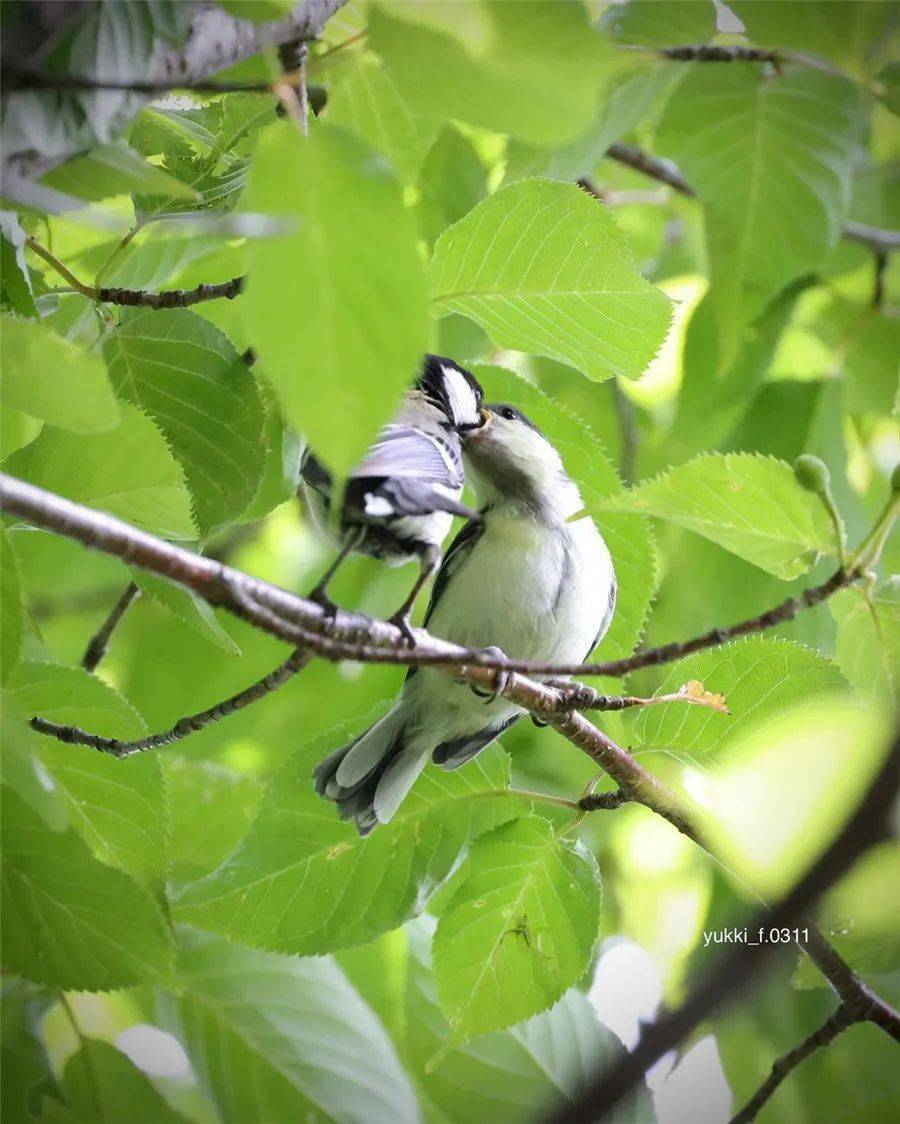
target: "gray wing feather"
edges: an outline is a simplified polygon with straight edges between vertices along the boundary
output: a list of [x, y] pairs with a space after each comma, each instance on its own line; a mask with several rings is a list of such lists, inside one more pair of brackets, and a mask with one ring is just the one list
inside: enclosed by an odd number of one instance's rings
[[415, 428], [401, 425], [391, 425], [385, 429], [352, 474], [354, 478], [375, 477], [412, 478], [440, 483], [449, 488], [459, 488], [463, 485], [464, 475], [461, 454], [455, 445]]

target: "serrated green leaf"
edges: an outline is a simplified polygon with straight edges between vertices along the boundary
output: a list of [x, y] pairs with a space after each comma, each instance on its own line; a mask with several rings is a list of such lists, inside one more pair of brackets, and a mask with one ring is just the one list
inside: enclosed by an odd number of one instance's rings
[[46, 173], [41, 180], [43, 184], [81, 199], [97, 201], [116, 195], [133, 192], [147, 192], [182, 199], [195, 200], [199, 197], [193, 188], [168, 174], [160, 167], [151, 163], [124, 142], [118, 142], [98, 146], [87, 153], [79, 155]]
[[700, 762], [712, 761], [727, 751], [731, 743], [745, 728], [759, 724], [802, 702], [846, 688], [846, 682], [838, 668], [830, 659], [814, 650], [788, 641], [758, 637], [750, 637], [689, 656], [671, 665], [657, 691], [661, 694], [677, 692], [681, 686], [693, 680], [702, 682], [708, 691], [724, 694], [729, 711], [726, 715], [705, 707], [671, 704], [648, 707], [638, 713], [631, 726], [637, 745], [645, 749], [667, 749]]
[[363, 839], [314, 793], [310, 777], [317, 755], [304, 748], [277, 774], [262, 801], [255, 823], [238, 850], [213, 874], [184, 888], [174, 906], [177, 918], [255, 946], [307, 956], [368, 941], [417, 915], [452, 870], [469, 840], [513, 815], [518, 802], [508, 795], [508, 761], [497, 745], [482, 752], [465, 770], [449, 773], [427, 768], [393, 820]]
[[3, 462], [5, 471], [74, 501], [97, 507], [153, 533], [174, 539], [195, 539], [196, 532], [183, 473], [173, 456], [163, 436], [152, 420], [130, 404], [122, 403], [119, 423], [113, 430], [89, 436], [74, 435], [55, 427], [46, 426], [32, 443], [14, 453]]
[[669, 104], [656, 137], [660, 153], [675, 160], [704, 205], [714, 295], [722, 345], [719, 359], [723, 370], [734, 360], [742, 327], [756, 318], [778, 291], [795, 278], [812, 271], [839, 238], [846, 212], [859, 128], [860, 94], [849, 81], [802, 67], [770, 80], [758, 67], [693, 67]]
[[871, 593], [855, 588], [840, 591], [828, 602], [831, 614], [837, 624], [835, 658], [849, 681], [861, 694], [888, 701], [900, 699], [900, 577], [895, 576]]
[[108, 379], [105, 365], [99, 357], [65, 340], [42, 324], [3, 315], [0, 336], [0, 364], [2, 368], [0, 395], [4, 408], [11, 407], [57, 426], [79, 433], [94, 433], [111, 430], [119, 418], [119, 410]]
[[126, 1119], [138, 1119], [144, 1124], [187, 1124], [185, 1117], [171, 1108], [145, 1075], [125, 1054], [106, 1042], [91, 1038], [83, 1038], [79, 1050], [68, 1058], [62, 1076], [62, 1084], [69, 1104], [84, 1119], [96, 1124], [117, 1124]]
[[[515, 1124], [573, 1101], [599, 1068], [608, 1066], [622, 1056], [623, 1048], [615, 1036], [600, 1023], [586, 996], [573, 987], [552, 1008], [506, 1030], [490, 1033], [471, 1043], [446, 1046], [451, 1031], [439, 1007], [432, 976], [430, 948], [434, 929], [434, 919], [424, 916], [405, 928], [409, 938], [405, 1015], [409, 1058], [419, 1087], [450, 1121], [489, 1119], [497, 1124]], [[611, 1124], [656, 1124], [648, 1090], [643, 1085], [635, 1100], [618, 1107], [609, 1117]]]
[[21, 649], [23, 632], [23, 610], [21, 582], [17, 558], [9, 535], [5, 529], [0, 526], [0, 683], [5, 684], [17, 668]]
[[[565, 0], [549, 3], [518, 0], [484, 0], [464, 6], [452, 3], [381, 5], [372, 7], [369, 18], [369, 45], [380, 57], [401, 95], [439, 121], [453, 118], [519, 137], [534, 144], [555, 145], [571, 139], [588, 126], [603, 88], [615, 73], [630, 66], [632, 61], [591, 31], [585, 8]], [[540, 71], [567, 74], [564, 82], [534, 83], [534, 74]]]
[[889, 747], [892, 726], [889, 716], [870, 707], [864, 708], [844, 694], [824, 698], [764, 719], [734, 740], [724, 765], [705, 779], [698, 812], [703, 837], [723, 862], [766, 898], [778, 898], [788, 891], [834, 838], [872, 781]]
[[[47, 736], [27, 734], [27, 742], [42, 779], [62, 800], [65, 816], [100, 861], [120, 868], [157, 892], [163, 887], [166, 871], [166, 828], [163, 783], [159, 762], [151, 753], [119, 761], [87, 747], [61, 743]], [[26, 660], [9, 682], [5, 700], [22, 725], [35, 714], [60, 724], [77, 726], [103, 736], [130, 740], [147, 732], [139, 715], [119, 693], [81, 668]]]
[[779, 578], [790, 580], [805, 572], [817, 556], [834, 554], [835, 546], [832, 528], [821, 502], [797, 484], [790, 466], [775, 459], [740, 453], [702, 455], [605, 502], [611, 508], [655, 516], [698, 533]]
[[282, 217], [296, 227], [295, 233], [252, 243], [248, 248], [248, 285], [243, 299], [246, 322], [263, 367], [279, 395], [287, 418], [326, 456], [333, 471], [344, 472], [362, 455], [380, 425], [388, 420], [402, 392], [415, 378], [428, 339], [424, 272], [417, 251], [413, 215], [402, 206], [399, 187], [379, 157], [344, 132], [318, 125], [304, 141], [291, 122], [270, 127], [261, 141], [247, 191], [247, 206], [258, 212]]
[[163, 764], [166, 785], [167, 811], [170, 832], [169, 855], [173, 879], [180, 884], [195, 880], [209, 873], [224, 862], [250, 828], [260, 797], [260, 784], [251, 777], [239, 774], [214, 762], [200, 761], [175, 756], [165, 758]]
[[168, 979], [171, 968], [171, 940], [159, 907], [129, 876], [97, 861], [74, 831], [55, 833], [12, 791], [4, 787], [2, 824], [4, 877], [2, 885], [3, 929], [3, 962], [6, 967], [40, 983], [69, 990], [103, 990]]
[[433, 295], [439, 313], [458, 312], [482, 325], [496, 345], [559, 359], [597, 381], [616, 375], [638, 377], [657, 350], [667, 333], [671, 314], [670, 301], [641, 276], [611, 214], [575, 185], [534, 179], [515, 183], [490, 196], [439, 238], [430, 267]]
[[600, 883], [596, 865], [588, 852], [572, 850], [556, 837], [550, 823], [537, 817], [514, 819], [477, 838], [469, 850], [469, 873], [440, 917], [433, 944], [435, 982], [442, 1009], [457, 1041], [511, 1025], [550, 1007], [586, 972], [598, 933], [600, 913]]
[[329, 95], [327, 111], [328, 123], [348, 129], [390, 161], [401, 183], [413, 183], [440, 126], [440, 121], [422, 116], [416, 102], [406, 102], [384, 68], [372, 55], [359, 53], [344, 62], [334, 94]]
[[478, 365], [473, 369], [484, 388], [487, 401], [514, 401], [549, 439], [562, 457], [566, 470], [579, 487], [585, 508], [597, 522], [612, 555], [618, 585], [615, 614], [600, 648], [602, 659], [630, 655], [640, 638], [649, 610], [656, 582], [656, 553], [651, 530], [646, 520], [630, 515], [619, 515], [603, 510], [602, 497], [621, 492], [622, 485], [601, 444], [581, 419], [512, 372], [494, 366]]
[[149, 311], [129, 319], [107, 338], [106, 351], [110, 377], [120, 397], [143, 409], [156, 421], [184, 470], [193, 500], [199, 530], [204, 536], [235, 519], [247, 506], [255, 494], [262, 473], [264, 409], [255, 379], [225, 336], [205, 319], [186, 310]]
[[210, 605], [186, 588], [147, 571], [134, 568], [132, 572], [132, 578], [142, 591], [203, 637], [231, 655], [240, 655], [240, 649], [216, 618]]
[[201, 1081], [226, 1121], [363, 1121], [386, 1124], [417, 1119], [414, 1094], [383, 1028], [331, 959], [301, 960], [243, 948], [210, 936], [185, 933], [176, 976], [180, 994], [167, 1003], [170, 1021], [186, 1048]]

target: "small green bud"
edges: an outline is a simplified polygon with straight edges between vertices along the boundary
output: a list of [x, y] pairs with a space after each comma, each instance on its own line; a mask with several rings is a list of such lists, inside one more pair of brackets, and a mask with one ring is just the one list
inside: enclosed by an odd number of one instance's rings
[[830, 476], [828, 468], [820, 458], [810, 455], [801, 455], [796, 460], [794, 466], [794, 472], [796, 480], [805, 490], [818, 494], [826, 493], [830, 486]]

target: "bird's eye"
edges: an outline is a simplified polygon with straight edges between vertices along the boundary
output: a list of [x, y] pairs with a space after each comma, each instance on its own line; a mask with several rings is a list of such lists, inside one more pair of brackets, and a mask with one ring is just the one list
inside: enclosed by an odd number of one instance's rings
[[499, 412], [502, 417], [508, 420], [512, 420], [515, 418], [515, 414], [513, 410], [508, 407], [504, 407]]

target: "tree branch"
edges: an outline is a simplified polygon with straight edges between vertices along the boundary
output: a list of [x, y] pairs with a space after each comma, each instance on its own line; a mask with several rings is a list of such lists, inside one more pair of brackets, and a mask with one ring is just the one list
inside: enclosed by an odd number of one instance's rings
[[89, 642], [80, 665], [88, 672], [93, 672], [104, 657], [113, 632], [131, 605], [140, 595], [140, 590], [134, 582], [129, 582], [104, 621]]
[[[606, 152], [607, 157], [670, 187], [677, 193], [687, 197], [696, 197], [696, 193], [675, 164], [668, 160], [653, 156], [634, 146], [617, 142], [611, 145]], [[843, 237], [868, 247], [878, 254], [887, 254], [900, 248], [900, 231], [880, 228], [849, 220], [843, 227]], [[582, 188], [602, 201], [603, 195], [588, 178], [584, 178], [578, 181]]]
[[95, 291], [95, 300], [122, 306], [145, 307], [157, 310], [161, 309], [184, 308], [206, 301], [221, 298], [232, 300], [241, 293], [246, 279], [242, 276], [236, 276], [228, 281], [214, 284], [201, 284], [191, 290], [167, 290], [156, 292], [118, 288], [100, 288]]
[[775, 51], [737, 45], [729, 46], [721, 46], [706, 44], [699, 45], [685, 45], [660, 48], [656, 52], [659, 56], [673, 61], [730, 63], [731, 62], [757, 62], [768, 63], [778, 66], [788, 60], [786, 56]]
[[831, 1044], [846, 1028], [861, 1020], [849, 1012], [848, 1008], [842, 1004], [823, 1024], [802, 1042], [774, 1062], [770, 1073], [764, 1082], [740, 1111], [733, 1116], [729, 1124], [751, 1124], [769, 1099], [788, 1075], [804, 1060], [817, 1050]]
[[[607, 1072], [602, 1073], [571, 1103], [554, 1115], [554, 1124], [587, 1124], [605, 1117], [632, 1091], [650, 1067], [667, 1052], [677, 1046], [706, 1019], [747, 986], [780, 947], [773, 943], [760, 942], [756, 945], [740, 945], [707, 974], [679, 1008], [665, 1014], [644, 1029], [636, 1047]], [[860, 855], [889, 834], [892, 807], [900, 786], [900, 739], [896, 740], [878, 775], [839, 834], [784, 899], [772, 909], [761, 912], [749, 927], [791, 928], [819, 897], [850, 868]], [[891, 1012], [890, 1033], [900, 1042], [900, 1014], [881, 1004]]]
[[[416, 629], [417, 648], [406, 648], [394, 625], [339, 611], [332, 620], [318, 605], [210, 559], [181, 549], [109, 516], [0, 473], [0, 509], [47, 530], [53, 531], [185, 585], [213, 605], [222, 607], [293, 646], [328, 658], [415, 665], [428, 663], [467, 682], [502, 693], [512, 701], [549, 722], [617, 782], [619, 790], [613, 797], [585, 795], [580, 806], [585, 809], [616, 806], [627, 801], [639, 802], [665, 818], [695, 842], [703, 844], [676, 796], [630, 755], [577, 712], [559, 714], [561, 692], [509, 670], [516, 665], [491, 650], [466, 650]], [[900, 1038], [900, 1016], [866, 988], [817, 930], [811, 927], [806, 950], [840, 997], [852, 1009], [866, 1010], [868, 1019]]]
[[168, 730], [132, 741], [124, 741], [103, 737], [72, 726], [61, 725], [36, 716], [31, 719], [31, 728], [39, 733], [51, 736], [67, 744], [81, 744], [122, 759], [141, 752], [156, 749], [180, 740], [246, 707], [276, 690], [306, 666], [311, 658], [311, 653], [295, 650], [281, 665], [244, 690], [204, 711], [182, 718]]

